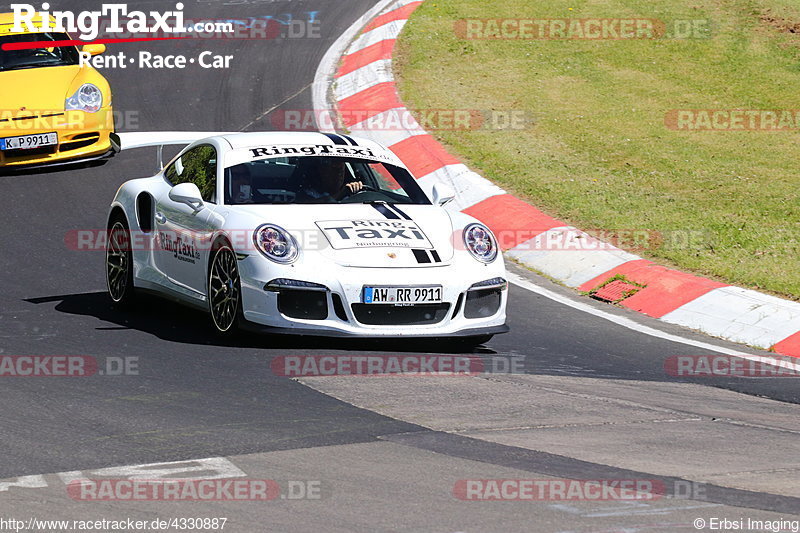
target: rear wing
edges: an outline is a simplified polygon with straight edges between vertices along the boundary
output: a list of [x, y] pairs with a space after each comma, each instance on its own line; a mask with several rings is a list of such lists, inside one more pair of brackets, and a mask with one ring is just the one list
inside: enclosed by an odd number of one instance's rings
[[170, 132], [136, 132], [114, 133], [110, 135], [113, 151], [118, 152], [137, 148], [150, 147], [157, 147], [157, 161], [159, 172], [163, 167], [163, 147], [170, 145], [188, 145], [196, 141], [211, 137], [229, 134], [229, 132], [204, 132], [172, 131]]

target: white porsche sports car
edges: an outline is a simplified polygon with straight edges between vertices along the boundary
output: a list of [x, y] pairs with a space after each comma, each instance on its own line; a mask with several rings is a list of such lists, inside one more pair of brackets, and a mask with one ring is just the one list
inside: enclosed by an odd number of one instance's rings
[[[442, 207], [455, 196], [451, 188], [438, 183], [428, 197], [394, 153], [374, 142], [335, 134], [271, 132], [220, 134], [192, 141], [154, 177], [126, 181], [116, 194], [109, 211], [106, 265], [108, 291], [114, 303], [127, 304], [139, 290], [152, 291], [208, 311], [215, 329], [224, 335], [242, 327], [277, 333], [331, 336], [387, 337], [458, 337], [476, 345], [488, 341], [492, 335], [506, 332], [507, 275], [496, 239], [488, 228], [465, 214]], [[185, 135], [182, 141], [150, 139], [137, 146], [188, 143]]]

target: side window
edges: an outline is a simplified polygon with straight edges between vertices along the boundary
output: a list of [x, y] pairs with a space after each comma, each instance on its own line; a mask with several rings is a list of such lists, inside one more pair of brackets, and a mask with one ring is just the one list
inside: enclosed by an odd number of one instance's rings
[[216, 149], [209, 145], [201, 145], [188, 151], [167, 168], [164, 174], [173, 186], [181, 183], [192, 182], [197, 185], [205, 202], [216, 203], [216, 183], [217, 161]]

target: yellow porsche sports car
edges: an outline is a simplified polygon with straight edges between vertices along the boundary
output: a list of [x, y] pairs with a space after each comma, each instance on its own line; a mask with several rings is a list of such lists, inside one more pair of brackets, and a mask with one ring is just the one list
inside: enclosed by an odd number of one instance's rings
[[[82, 161], [100, 160], [113, 156], [116, 150], [112, 145], [114, 121], [109, 83], [99, 72], [89, 65], [80, 66], [80, 50], [74, 46], [34, 48], [7, 50], [1, 46], [6, 43], [15, 43], [70, 40], [68, 34], [43, 30], [41, 20], [34, 26], [38, 31], [21, 33], [13, 31], [14, 21], [13, 14], [0, 14], [0, 172]], [[94, 55], [103, 53], [106, 46], [94, 44], [82, 46], [82, 52]]]

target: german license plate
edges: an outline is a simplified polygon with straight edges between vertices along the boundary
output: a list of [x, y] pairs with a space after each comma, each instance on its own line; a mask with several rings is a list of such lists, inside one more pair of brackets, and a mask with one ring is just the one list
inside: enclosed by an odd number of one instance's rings
[[6, 150], [31, 149], [45, 146], [49, 146], [58, 144], [58, 140], [57, 133], [54, 132], [50, 133], [38, 134], [4, 138], [0, 139], [0, 150]]
[[442, 286], [426, 286], [424, 287], [365, 287], [363, 293], [363, 303], [370, 304], [404, 304], [427, 303], [442, 303]]

